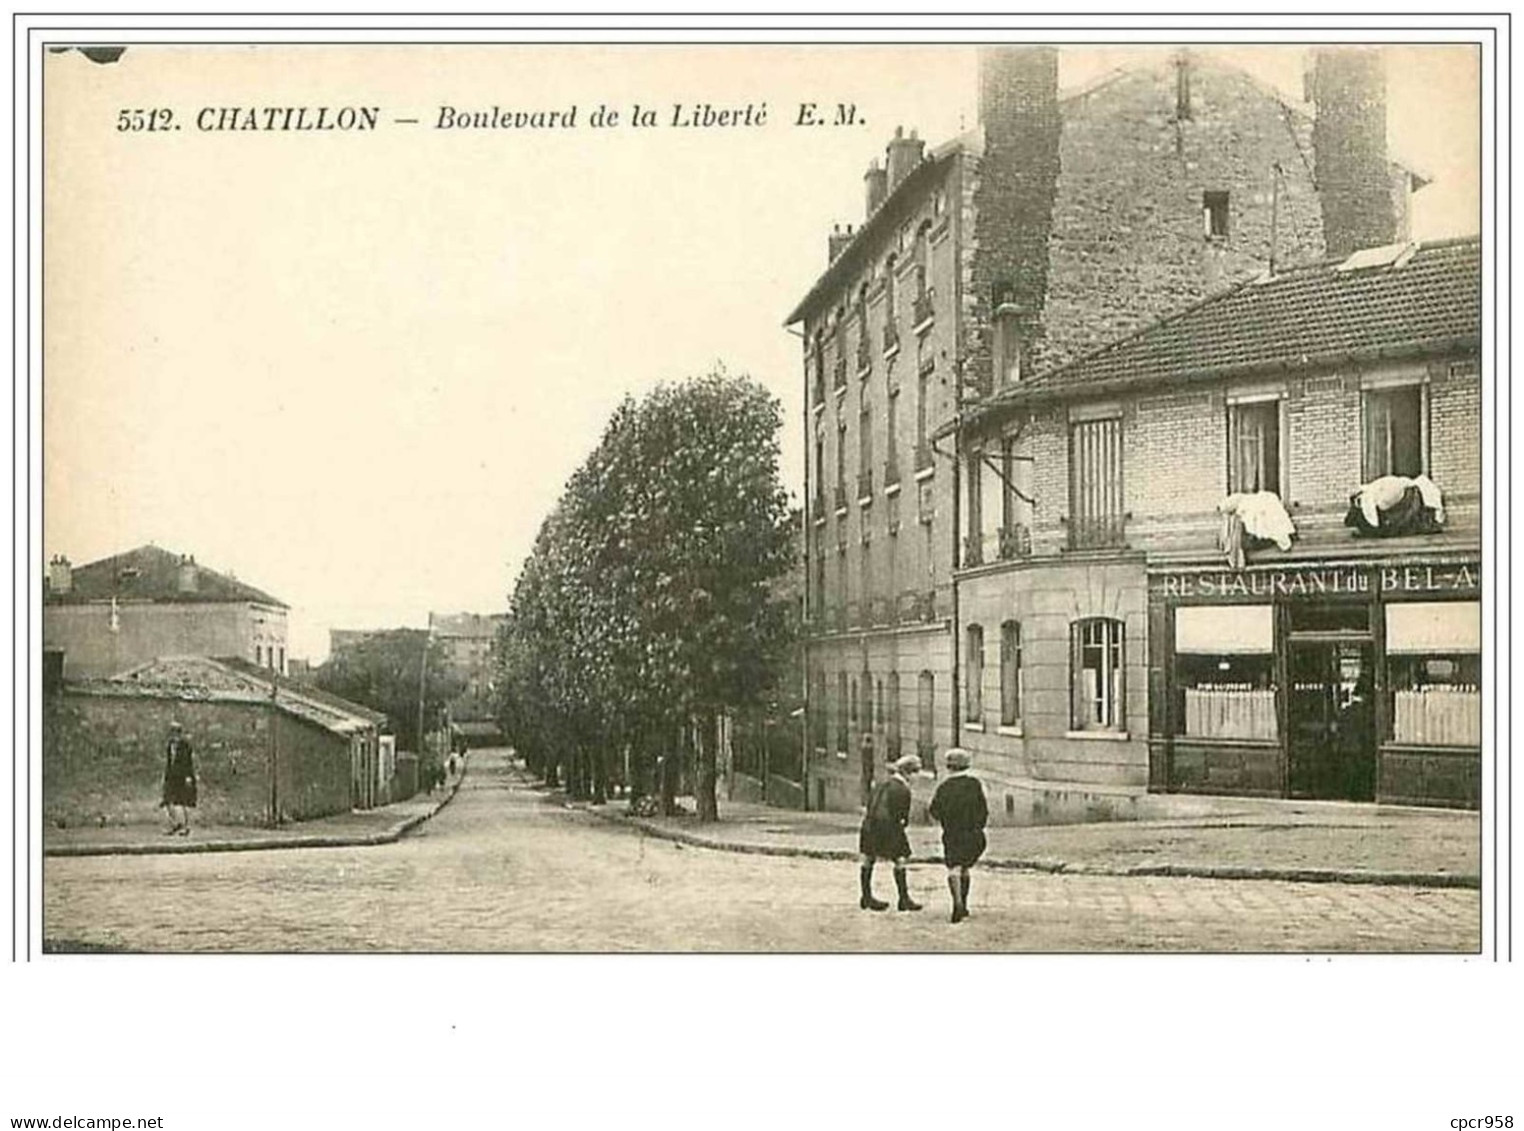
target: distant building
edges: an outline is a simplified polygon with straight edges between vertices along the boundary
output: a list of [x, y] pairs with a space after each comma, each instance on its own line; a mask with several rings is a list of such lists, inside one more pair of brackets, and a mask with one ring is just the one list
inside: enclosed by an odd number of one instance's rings
[[277, 598], [235, 578], [198, 564], [194, 557], [147, 545], [78, 567], [59, 555], [49, 563], [43, 598], [43, 647], [46, 660], [67, 680], [107, 677], [166, 655], [232, 656], [276, 672], [285, 672], [288, 606]]
[[453, 723], [486, 722], [494, 719], [492, 652], [499, 628], [507, 621], [507, 614], [481, 614], [473, 613], [443, 614], [430, 612], [429, 631], [433, 639], [442, 645], [452, 671], [466, 681], [465, 690], [447, 706]]
[[330, 659], [335, 658], [342, 653], [387, 630], [379, 629], [360, 630], [356, 629], [330, 629]]

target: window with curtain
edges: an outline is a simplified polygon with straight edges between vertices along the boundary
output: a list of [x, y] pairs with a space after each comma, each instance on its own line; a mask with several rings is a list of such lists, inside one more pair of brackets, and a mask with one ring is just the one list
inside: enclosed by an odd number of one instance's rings
[[1120, 621], [1108, 618], [1089, 618], [1074, 622], [1071, 628], [1072, 710], [1073, 727], [1077, 730], [1125, 730], [1124, 624]]
[[1279, 399], [1230, 405], [1228, 409], [1228, 493], [1248, 493], [1267, 491], [1282, 495], [1280, 405]]
[[1013, 726], [1020, 722], [1021, 714], [1021, 635], [1020, 624], [1015, 621], [1005, 621], [1001, 627], [1000, 674], [1001, 682], [1001, 726]]
[[1363, 481], [1367, 482], [1388, 475], [1415, 477], [1424, 473], [1423, 431], [1424, 399], [1422, 385], [1410, 385], [1392, 388], [1367, 390], [1364, 395]]

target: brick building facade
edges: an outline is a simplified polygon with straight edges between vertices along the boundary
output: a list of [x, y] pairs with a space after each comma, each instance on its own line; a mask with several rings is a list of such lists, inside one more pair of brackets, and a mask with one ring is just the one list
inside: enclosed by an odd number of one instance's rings
[[[1476, 806], [1480, 779], [1480, 244], [1475, 238], [1387, 248], [1251, 281], [1065, 366], [1008, 387], [966, 417], [960, 447], [969, 492], [957, 602], [965, 672], [960, 741], [980, 754], [981, 774], [1009, 817], [1020, 821], [1061, 793], [1095, 810], [1150, 789]], [[1364, 530], [1352, 509], [1352, 496], [1384, 476], [1427, 477], [1443, 495], [1441, 513], [1399, 529]], [[1290, 519], [1284, 546], [1223, 541], [1229, 497], [1268, 492]], [[1018, 553], [1005, 525], [1018, 510], [1031, 531]], [[1013, 463], [1034, 469], [1026, 481], [1007, 473]]]
[[[1371, 114], [1318, 130], [1314, 107], [1288, 101], [1242, 73], [1184, 53], [1164, 67], [1127, 71], [1062, 97], [1052, 48], [1003, 48], [981, 56], [979, 129], [929, 152], [915, 134], [898, 133], [866, 174], [866, 220], [829, 237], [829, 266], [786, 320], [803, 328], [806, 397], [808, 805], [853, 808], [888, 757], [915, 750], [931, 768], [961, 734], [963, 663], [954, 573], [967, 554], [1026, 553], [1042, 535], [1018, 498], [1005, 524], [1010, 544], [960, 546], [967, 496], [950, 421], [1013, 382], [1053, 368], [1268, 267], [1319, 260], [1352, 211], [1329, 207], [1315, 170], [1352, 150], [1341, 131], [1371, 121]], [[1386, 190], [1385, 223], [1393, 239], [1405, 234], [1407, 193], [1419, 182], [1386, 158], [1384, 136], [1352, 152], [1379, 165]], [[1381, 109], [1379, 73], [1338, 55], [1310, 86]], [[1069, 457], [1061, 441], [1036, 437], [1035, 459], [1014, 469], [1027, 499], [1050, 489]], [[1062, 582], [1105, 588], [1113, 583], [1104, 569]], [[1121, 780], [1138, 750], [1110, 752]]]

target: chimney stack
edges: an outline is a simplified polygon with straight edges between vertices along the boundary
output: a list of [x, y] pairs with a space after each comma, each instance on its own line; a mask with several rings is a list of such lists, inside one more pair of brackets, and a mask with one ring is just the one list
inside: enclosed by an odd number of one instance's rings
[[844, 226], [835, 224], [828, 239], [828, 262], [834, 262], [850, 243], [854, 237], [854, 230], [850, 224]]
[[1396, 237], [1392, 174], [1386, 149], [1386, 107], [1383, 57], [1377, 48], [1322, 49], [1314, 56], [1310, 87], [1315, 109], [1313, 136], [1315, 174], [1321, 209], [1326, 249], [1330, 256], [1344, 257], [1359, 249], [1392, 243]]
[[198, 568], [192, 555], [182, 555], [178, 568], [177, 588], [179, 593], [186, 594], [198, 592]]
[[924, 143], [913, 129], [907, 138], [904, 134], [903, 127], [896, 127], [895, 134], [889, 143], [887, 149], [887, 183], [888, 191], [892, 192], [901, 181], [922, 162]]
[[875, 158], [865, 172], [866, 204], [866, 216], [871, 218], [886, 197], [888, 182], [886, 170], [881, 167]]
[[48, 578], [50, 592], [54, 595], [63, 595], [72, 592], [72, 569], [70, 561], [65, 556], [57, 555], [49, 561]]

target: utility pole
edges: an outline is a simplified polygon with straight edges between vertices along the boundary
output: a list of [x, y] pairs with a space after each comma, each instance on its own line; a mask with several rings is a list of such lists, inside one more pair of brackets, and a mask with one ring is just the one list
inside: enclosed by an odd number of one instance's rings
[[279, 807], [278, 780], [279, 766], [277, 686], [272, 677], [271, 688], [269, 720], [270, 737], [270, 827], [278, 826], [282, 823]]
[[417, 731], [418, 755], [421, 763], [424, 754], [425, 740], [424, 736], [425, 718], [426, 679], [428, 650], [431, 639], [431, 626], [424, 631], [421, 649]]

